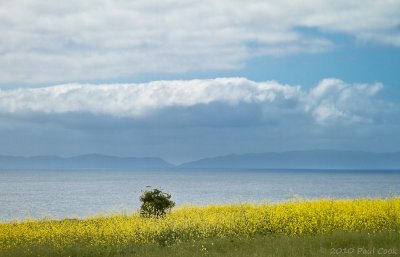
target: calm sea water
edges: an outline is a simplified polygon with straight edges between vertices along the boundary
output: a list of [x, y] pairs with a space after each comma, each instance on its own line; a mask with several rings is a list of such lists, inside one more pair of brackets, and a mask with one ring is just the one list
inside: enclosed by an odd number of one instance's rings
[[251, 170], [217, 171], [213, 170], [193, 171], [176, 171], [0, 171], [0, 221], [9, 221], [13, 219], [22, 219], [28, 216], [38, 218], [46, 216], [51, 216], [56, 218], [94, 215], [99, 213], [122, 212], [135, 212], [139, 206], [138, 198], [143, 190], [148, 186], [159, 187], [171, 193], [177, 205], [188, 204], [194, 204], [203, 205], [213, 203], [252, 202], [275, 202], [288, 200], [298, 196], [308, 199], [326, 197], [337, 198], [374, 197], [389, 197], [395, 195], [400, 195], [400, 171], [273, 171]]

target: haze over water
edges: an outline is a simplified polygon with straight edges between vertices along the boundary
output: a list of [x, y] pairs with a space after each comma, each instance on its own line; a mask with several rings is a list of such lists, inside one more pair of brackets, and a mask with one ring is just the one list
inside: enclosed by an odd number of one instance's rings
[[199, 205], [227, 203], [250, 202], [254, 203], [287, 201], [299, 196], [306, 199], [311, 199], [324, 197], [335, 198], [380, 197], [390, 197], [394, 195], [400, 195], [400, 171], [318, 171], [282, 170], [276, 171], [254, 170], [199, 170], [193, 171], [187, 170], [165, 171], [104, 171], [92, 170], [90, 171], [0, 171], [0, 221], [7, 221], [29, 217], [41, 218], [48, 215], [55, 218], [72, 217], [84, 217], [101, 213], [120, 212], [135, 212], [139, 206], [139, 196], [148, 186], [161, 188], [171, 193], [178, 206], [185, 204], [195, 204]]

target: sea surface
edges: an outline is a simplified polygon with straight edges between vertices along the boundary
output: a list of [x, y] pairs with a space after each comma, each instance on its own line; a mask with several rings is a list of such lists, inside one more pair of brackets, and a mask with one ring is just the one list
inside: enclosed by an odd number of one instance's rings
[[180, 170], [158, 171], [101, 171], [97, 170], [81, 171], [9, 171], [1, 170], [0, 175], [0, 222], [6, 222], [16, 219], [51, 217], [55, 218], [74, 217], [83, 217], [100, 214], [108, 214], [118, 212], [131, 213], [137, 211], [140, 205], [139, 198], [144, 189], [157, 187], [169, 192], [178, 206], [189, 204], [204, 205], [211, 204], [252, 202], [257, 203], [274, 203], [299, 198], [310, 199], [327, 198], [389, 197], [400, 194], [400, 171], [370, 171], [278, 170]]

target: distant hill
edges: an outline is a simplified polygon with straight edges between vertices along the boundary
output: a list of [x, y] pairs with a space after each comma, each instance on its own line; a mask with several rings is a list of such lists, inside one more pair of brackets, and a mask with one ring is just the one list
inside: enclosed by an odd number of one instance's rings
[[0, 156], [0, 169], [44, 169], [48, 170], [55, 169], [123, 169], [127, 170], [160, 169], [169, 169], [173, 168], [188, 169], [294, 169], [400, 169], [400, 152], [384, 153], [379, 153], [355, 151], [315, 150], [311, 151], [272, 152], [262, 153], [253, 153], [238, 155], [234, 154], [202, 159], [196, 161], [188, 162], [178, 166], [169, 163], [160, 158], [150, 157], [139, 158], [131, 157], [119, 157], [96, 154], [84, 155], [66, 158], [55, 156], [37, 156], [31, 157], [9, 156]]
[[107, 156], [105, 155], [91, 154], [89, 155], [82, 155], [68, 158], [64, 158], [55, 156], [16, 157], [12, 156], [0, 156], [0, 169], [77, 169], [165, 169], [174, 167], [175, 166], [159, 158], [145, 157], [146, 158], [123, 157]]
[[400, 169], [400, 152], [384, 153], [379, 153], [355, 151], [316, 150], [311, 151], [272, 152], [262, 153], [255, 153], [239, 155], [234, 154], [223, 156], [202, 159], [195, 161], [185, 163], [179, 166], [182, 168], [245, 168], [268, 169]]

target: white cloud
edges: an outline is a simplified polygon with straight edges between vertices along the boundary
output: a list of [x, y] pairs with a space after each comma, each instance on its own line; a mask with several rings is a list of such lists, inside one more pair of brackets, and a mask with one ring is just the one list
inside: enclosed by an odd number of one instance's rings
[[0, 6], [0, 83], [31, 83], [115, 78], [149, 72], [179, 72], [209, 70], [225, 70], [241, 68], [250, 58], [266, 55], [278, 55], [302, 52], [319, 52], [331, 49], [335, 44], [322, 36], [303, 34], [295, 28], [302, 27], [314, 28], [324, 31], [350, 34], [361, 41], [400, 46], [400, 2], [389, 0], [344, 0], [332, 1], [310, 0], [230, 1], [226, 0], [190, 1], [175, 0], [163, 1], [109, 1], [105, 0], [67, 1], [57, 2], [41, 0], [17, 1], [1, 1]]
[[[295, 117], [309, 117], [317, 123], [323, 125], [342, 123], [348, 124], [362, 122], [371, 122], [388, 106], [373, 97], [384, 87], [380, 84], [349, 84], [337, 79], [327, 79], [323, 80], [311, 90], [304, 90], [299, 86], [285, 85], [274, 81], [256, 82], [243, 78], [217, 78], [219, 79], [199, 80], [156, 81], [143, 84], [104, 84], [100, 85], [86, 84], [67, 84], [41, 88], [0, 90], [0, 113], [13, 115], [26, 114], [45, 114], [88, 113], [98, 115], [105, 115], [139, 120], [160, 115], [168, 115], [168, 110], [174, 108], [173, 112], [184, 112], [190, 123], [190, 116], [203, 115], [200, 119], [208, 120], [207, 115], [214, 116], [219, 112], [222, 105], [225, 112], [221, 114], [221, 121], [224, 115], [232, 115], [234, 121], [236, 114], [238, 121], [244, 117], [253, 117], [262, 121], [274, 119], [281, 121]], [[208, 111], [199, 113], [190, 108], [200, 107]], [[253, 106], [246, 109], [242, 106]]]
[[314, 119], [321, 124], [325, 124], [334, 121], [341, 120], [348, 123], [361, 122], [372, 122], [372, 118], [376, 116], [371, 114], [376, 111], [384, 111], [382, 110], [375, 110], [375, 108], [381, 108], [382, 106], [377, 107], [378, 101], [374, 101], [370, 98], [377, 94], [383, 87], [382, 83], [368, 84], [349, 84], [337, 79], [323, 79], [317, 86], [310, 90], [305, 102], [305, 110], [313, 115]]

